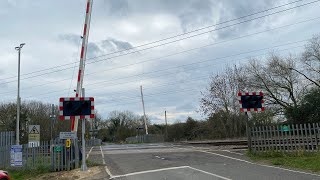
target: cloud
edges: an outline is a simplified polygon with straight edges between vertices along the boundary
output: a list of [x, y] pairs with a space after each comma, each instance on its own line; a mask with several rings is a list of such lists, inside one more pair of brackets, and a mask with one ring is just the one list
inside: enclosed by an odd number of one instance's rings
[[196, 105], [195, 104], [199, 102], [187, 102], [189, 103], [182, 104], [178, 106], [177, 106], [176, 110], [179, 110], [177, 111], [182, 110], [188, 110], [193, 111], [191, 110], [196, 110]]
[[129, 4], [127, 0], [112, 0], [108, 2], [110, 3], [110, 7], [109, 5], [109, 11], [107, 12], [111, 12], [109, 14], [113, 16], [125, 16], [129, 14], [128, 9], [129, 11]]
[[107, 52], [111, 52], [120, 51], [128, 49], [131, 49], [133, 46], [128, 42], [123, 41], [114, 39], [115, 38], [108, 38], [108, 39], [101, 41], [101, 47]]
[[[116, 38], [108, 38], [104, 40], [102, 40], [96, 43], [94, 42], [89, 42], [88, 45], [87, 54], [87, 58], [91, 58], [105, 53], [106, 54], [118, 51], [121, 51], [133, 48], [132, 44], [128, 42], [115, 39]], [[81, 41], [80, 42], [81, 38], [80, 37], [74, 34], [60, 34], [59, 36], [58, 34], [58, 39], [62, 41], [65, 41], [69, 43], [74, 46], [79, 46]]]
[[65, 41], [72, 44], [73, 45], [78, 46], [81, 41], [81, 36], [73, 34], [60, 34], [59, 36], [58, 34], [58, 39], [64, 41]]
[[[104, 115], [113, 110], [129, 110], [138, 114], [142, 113], [139, 85], [143, 84], [147, 114], [154, 116], [154, 120], [162, 122], [165, 108], [169, 113], [168, 121], [173, 122], [177, 119], [184, 121], [188, 115], [200, 120], [195, 110], [199, 104], [200, 92], [208, 83], [208, 76], [223, 71], [226, 64], [232, 65], [235, 61], [246, 63], [245, 56], [251, 56], [261, 52], [217, 60], [214, 59], [252, 50], [306, 39], [319, 30], [318, 23], [303, 24], [255, 36], [230, 41], [205, 48], [171, 56], [172, 54], [207, 45], [215, 41], [219, 42], [274, 27], [288, 24], [318, 16], [318, 6], [304, 6], [300, 11], [292, 11], [250, 22], [181, 41], [134, 54], [126, 55], [120, 53], [96, 58], [102, 61], [86, 65], [84, 85], [87, 94], [96, 98], [98, 111]], [[0, 17], [5, 25], [0, 32], [0, 57], [1, 69], [5, 71], [0, 75], [5, 78], [16, 74], [17, 52], [12, 48], [23, 41], [27, 44], [23, 49], [22, 74], [55, 66], [61, 66], [52, 70], [65, 69], [51, 74], [44, 74], [51, 70], [40, 72], [45, 75], [34, 78], [26, 79], [21, 81], [23, 97], [34, 96], [28, 99], [36, 99], [51, 103], [57, 103], [57, 97], [68, 95], [68, 89], [71, 85], [69, 95], [76, 84], [77, 68], [81, 43], [81, 31], [83, 27], [85, 1], [71, 1], [59, 0], [30, 2], [25, 0], [0, 1]], [[87, 56], [89, 58], [127, 49], [185, 32], [222, 22], [266, 9], [289, 2], [286, 0], [277, 1], [273, 0], [244, 0], [240, 1], [228, 0], [154, 0], [150, 1], [142, 0], [111, 0], [107, 1], [94, 1]], [[2, 98], [4, 101], [15, 100], [16, 82], [8, 84], [6, 91], [12, 93]], [[123, 55], [116, 58], [108, 59], [109, 57]], [[240, 22], [239, 20], [224, 25]], [[212, 59], [212, 61], [196, 63]], [[76, 68], [72, 68], [75, 61]], [[72, 65], [63, 65], [70, 62]], [[44, 93], [48, 95], [39, 96]], [[40, 84], [45, 86], [36, 86]]]
[[91, 58], [98, 56], [103, 53], [103, 52], [98, 45], [92, 42], [90, 42], [88, 43], [87, 52], [87, 57], [88, 59]]
[[209, 0], [203, 0], [199, 1], [189, 1], [189, 6], [185, 10], [181, 12], [178, 16], [181, 22], [181, 26], [184, 32], [185, 32], [189, 31], [198, 27], [203, 27], [208, 24], [213, 24], [214, 20], [213, 13], [213, 9], [212, 2]]

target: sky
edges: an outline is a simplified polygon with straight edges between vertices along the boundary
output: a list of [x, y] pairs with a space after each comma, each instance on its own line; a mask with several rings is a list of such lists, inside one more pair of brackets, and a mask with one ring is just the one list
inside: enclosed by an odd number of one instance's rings
[[[143, 115], [140, 92], [140, 85], [142, 85], [145, 103], [146, 114], [150, 117], [152, 123], [164, 124], [164, 111], [167, 111], [169, 123], [185, 121], [188, 116], [198, 119], [206, 118], [198, 112], [201, 93], [208, 85], [211, 75], [222, 73], [227, 66], [247, 64], [249, 58], [256, 57], [262, 59], [272, 51], [283, 55], [298, 54], [302, 51], [307, 40], [319, 33], [320, 26], [319, 1], [301, 0], [244, 0], [240, 1], [228, 0], [154, 0], [150, 1], [142, 0], [94, 0], [93, 4], [84, 80], [85, 96], [95, 97], [95, 107], [105, 118], [112, 110], [127, 110]], [[17, 51], [13, 48], [22, 43], [26, 43], [21, 52], [21, 101], [35, 100], [58, 105], [59, 98], [75, 96], [76, 79], [79, 66], [81, 39], [85, 15], [86, 0], [0, 0], [0, 82], [0, 102], [15, 102], [17, 94]]]

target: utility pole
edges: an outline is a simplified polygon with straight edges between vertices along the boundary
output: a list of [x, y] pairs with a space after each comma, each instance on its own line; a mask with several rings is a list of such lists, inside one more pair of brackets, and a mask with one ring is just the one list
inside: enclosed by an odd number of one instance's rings
[[148, 131], [147, 122], [145, 111], [144, 100], [143, 96], [142, 85], [140, 85], [140, 89], [142, 102], [144, 117], [145, 131], [146, 135], [148, 135]]
[[251, 131], [249, 121], [249, 117], [250, 119], [249, 114], [251, 112], [247, 113], [249, 112], [245, 112], [246, 118], [246, 131], [248, 142], [248, 149], [250, 153], [252, 149], [251, 135]]
[[[82, 162], [81, 171], [87, 171], [86, 158], [85, 143], [85, 123], [86, 119], [82, 119]], [[82, 88], [82, 97], [85, 97], [85, 88]]]
[[168, 130], [167, 117], [166, 110], [165, 112], [165, 122], [166, 126], [165, 131], [165, 137], [167, 141], [168, 138]]
[[20, 94], [20, 56], [22, 47], [26, 44], [25, 43], [21, 43], [19, 46], [15, 47], [15, 50], [19, 51], [18, 52], [18, 82], [17, 99], [17, 107], [16, 124], [16, 145], [19, 145], [20, 144], [19, 139], [20, 135], [19, 134], [20, 127], [19, 129], [20, 117], [20, 105], [21, 101]]
[[54, 108], [54, 104], [52, 104], [51, 107], [50, 121], [51, 123], [51, 140], [53, 140], [53, 133], [55, 121], [56, 116], [55, 115]]

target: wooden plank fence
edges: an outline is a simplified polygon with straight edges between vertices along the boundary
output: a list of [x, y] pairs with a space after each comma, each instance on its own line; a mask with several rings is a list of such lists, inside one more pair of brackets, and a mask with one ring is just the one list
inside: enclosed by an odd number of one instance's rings
[[320, 129], [319, 123], [310, 123], [306, 124], [302, 124], [280, 125], [269, 126], [255, 127], [251, 128], [251, 139], [252, 151], [256, 152], [263, 151], [282, 151], [287, 152], [300, 151], [314, 152], [319, 151], [320, 141]]

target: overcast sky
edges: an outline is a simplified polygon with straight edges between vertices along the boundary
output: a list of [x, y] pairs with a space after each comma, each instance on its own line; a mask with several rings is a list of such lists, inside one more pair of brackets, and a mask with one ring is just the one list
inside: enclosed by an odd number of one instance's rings
[[[165, 108], [168, 112], [168, 119], [171, 124], [177, 120], [183, 121], [189, 116], [200, 119], [200, 114], [196, 112], [199, 106], [200, 92], [207, 86], [210, 75], [222, 72], [225, 67], [236, 64], [245, 64], [249, 57], [262, 57], [267, 53], [273, 50], [281, 54], [297, 54], [303, 49], [304, 41], [319, 33], [320, 25], [319, 2], [294, 8], [313, 1], [304, 0], [284, 6], [280, 6], [294, 1], [280, 0], [243, 0], [239, 1], [231, 0], [94, 0], [92, 14], [84, 82], [86, 90], [86, 96], [94, 96], [96, 108], [105, 118], [109, 112], [115, 110], [129, 110], [142, 115], [142, 108], [140, 96], [140, 85], [143, 85], [145, 100], [146, 111], [153, 123], [163, 123]], [[57, 104], [59, 97], [75, 96], [74, 92], [79, 62], [81, 39], [85, 13], [85, 0], [0, 0], [0, 93], [2, 102], [16, 102], [17, 78], [17, 51], [13, 48], [21, 43], [26, 43], [22, 50], [21, 63], [21, 100], [35, 100]], [[203, 29], [178, 37], [136, 48], [129, 51], [116, 52], [195, 30]], [[250, 16], [250, 14], [263, 11], [277, 6], [281, 7]], [[229, 21], [244, 16], [248, 17]]]

